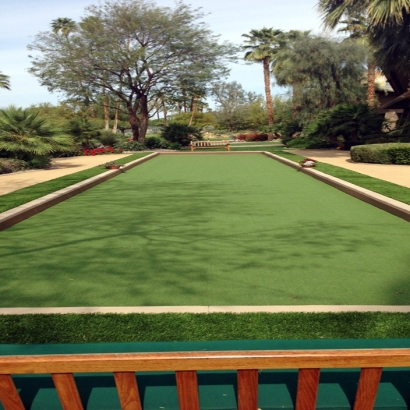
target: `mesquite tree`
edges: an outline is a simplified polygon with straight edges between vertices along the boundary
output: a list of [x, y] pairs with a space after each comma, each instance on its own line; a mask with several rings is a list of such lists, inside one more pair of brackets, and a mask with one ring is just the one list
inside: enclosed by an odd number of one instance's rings
[[153, 2], [146, 0], [122, 0], [114, 2], [107, 2], [86, 8], [86, 15], [77, 25], [68, 42], [61, 33], [53, 31], [39, 33], [28, 49], [38, 52], [32, 56], [32, 65], [29, 71], [40, 79], [41, 84], [47, 86], [50, 91], [59, 91], [69, 96], [79, 95], [79, 82], [91, 92], [100, 93], [102, 89], [121, 100], [126, 108], [134, 140], [144, 141], [150, 115], [150, 109], [163, 93], [168, 91], [185, 75], [192, 80], [197, 72], [200, 84], [204, 84], [204, 72], [209, 80], [226, 74], [226, 61], [233, 58], [236, 49], [229, 44], [219, 44], [218, 39], [199, 20], [204, 16], [201, 12], [181, 2], [176, 3], [175, 8], [159, 7]]

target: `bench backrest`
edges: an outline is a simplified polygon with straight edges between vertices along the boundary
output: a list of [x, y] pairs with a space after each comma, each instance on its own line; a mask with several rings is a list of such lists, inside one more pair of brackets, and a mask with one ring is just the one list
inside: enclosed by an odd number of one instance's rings
[[358, 350], [298, 350], [276, 351], [235, 351], [213, 352], [91, 354], [27, 356], [0, 356], [0, 400], [6, 410], [25, 410], [11, 376], [17, 374], [51, 374], [63, 408], [73, 410], [82, 410], [83, 408], [74, 378], [72, 373], [113, 373], [122, 410], [142, 410], [135, 372], [146, 372], [175, 371], [178, 392], [180, 410], [199, 410], [197, 371], [208, 370], [237, 370], [237, 392], [238, 410], [256, 410], [258, 406], [258, 371], [269, 369], [299, 369], [296, 402], [296, 410], [315, 410], [319, 379], [320, 369], [333, 369], [360, 368], [361, 372], [353, 410], [369, 410], [373, 409], [383, 367], [394, 368], [410, 367], [410, 349], [360, 349]]
[[221, 146], [225, 146], [230, 145], [229, 141], [191, 141], [191, 146], [200, 147]]

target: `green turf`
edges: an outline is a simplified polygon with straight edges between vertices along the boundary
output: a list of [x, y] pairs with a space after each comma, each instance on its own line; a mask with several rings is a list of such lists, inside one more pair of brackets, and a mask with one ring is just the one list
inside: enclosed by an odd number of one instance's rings
[[6, 315], [0, 316], [0, 343], [6, 344], [82, 343], [109, 342], [181, 341], [251, 340], [329, 339], [361, 339], [410, 338], [410, 322], [408, 313], [390, 313], [370, 312], [364, 313], [350, 312], [346, 313], [290, 313], [270, 314], [264, 313], [234, 314], [139, 314], [117, 315], [113, 314], [97, 315]]
[[241, 305], [374, 304], [409, 305], [410, 285], [408, 278], [408, 244], [410, 237], [408, 223], [332, 188], [306, 175], [262, 155], [160, 156], [0, 233], [1, 277], [0, 306], [111, 306], [134, 305]]
[[[47, 181], [31, 186], [0, 196], [0, 212], [3, 212], [59, 190], [108, 171], [105, 168], [97, 166], [89, 169]], [[114, 161], [119, 164], [125, 164], [149, 154], [150, 153], [137, 153]], [[107, 156], [103, 156], [102, 161], [103, 162], [107, 160]]]

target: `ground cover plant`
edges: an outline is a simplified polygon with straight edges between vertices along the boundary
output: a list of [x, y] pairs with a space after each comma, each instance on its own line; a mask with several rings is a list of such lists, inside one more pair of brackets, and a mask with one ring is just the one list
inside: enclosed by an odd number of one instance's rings
[[[1, 263], [4, 269], [0, 302], [3, 306], [110, 306], [133, 305], [236, 305], [370, 304], [407, 305], [410, 293], [408, 274], [406, 240], [409, 235], [407, 223], [262, 155], [188, 155], [184, 156], [161, 156], [2, 232]], [[15, 261], [18, 254], [20, 262], [17, 267]]]
[[[0, 212], [4, 212], [15, 207], [22, 205], [30, 201], [37, 199], [54, 192], [90, 178], [107, 171], [106, 169], [99, 167], [94, 167], [89, 169], [44, 182], [28, 187], [0, 196]], [[148, 153], [138, 153], [116, 160], [116, 163], [121, 164], [125, 164], [142, 157], [148, 155]]]
[[77, 315], [73, 314], [55, 315], [0, 315], [0, 343], [5, 344], [89, 343], [172, 341], [260, 340], [321, 339], [355, 339], [410, 338], [410, 326], [409, 313], [353, 312], [344, 313], [259, 313], [237, 314], [227, 313], [201, 314], [95, 314]]

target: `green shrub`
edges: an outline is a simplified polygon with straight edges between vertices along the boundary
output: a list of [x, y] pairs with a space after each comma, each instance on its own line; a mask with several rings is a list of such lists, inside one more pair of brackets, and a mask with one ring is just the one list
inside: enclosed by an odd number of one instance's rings
[[114, 147], [118, 149], [122, 149], [125, 151], [143, 151], [147, 149], [146, 145], [138, 141], [125, 141], [127, 142], [116, 143]]
[[0, 158], [0, 174], [4, 174], [9, 173], [21, 171], [28, 169], [29, 167], [26, 161], [21, 160], [17, 159], [5, 158]]
[[301, 136], [292, 139], [286, 143], [286, 147], [289, 148], [313, 149], [327, 148], [331, 148], [335, 147], [335, 144], [331, 142], [327, 141], [313, 140], [303, 136]]
[[189, 145], [191, 140], [201, 140], [202, 138], [201, 134], [199, 129], [184, 124], [176, 123], [177, 122], [169, 124], [168, 126], [163, 127], [161, 135], [163, 139], [171, 143], [177, 143], [183, 146]]
[[52, 157], [47, 155], [41, 155], [43, 156], [37, 155], [39, 156], [34, 156], [32, 157], [27, 161], [30, 168], [39, 169], [50, 168], [51, 164]]
[[161, 138], [157, 137], [150, 137], [146, 139], [145, 144], [147, 148], [152, 149], [165, 149], [169, 147], [169, 143], [165, 140]]
[[182, 145], [176, 142], [172, 143], [170, 143], [168, 147], [169, 149], [174, 150], [181, 150], [182, 146]]
[[99, 142], [105, 146], [113, 147], [118, 141], [119, 137], [119, 135], [110, 130], [100, 130], [99, 133], [100, 134], [96, 136], [96, 138]]
[[410, 144], [406, 143], [390, 143], [386, 144], [371, 144], [352, 147], [350, 151], [351, 159], [355, 162], [357, 162], [387, 164], [393, 164], [410, 165]]

